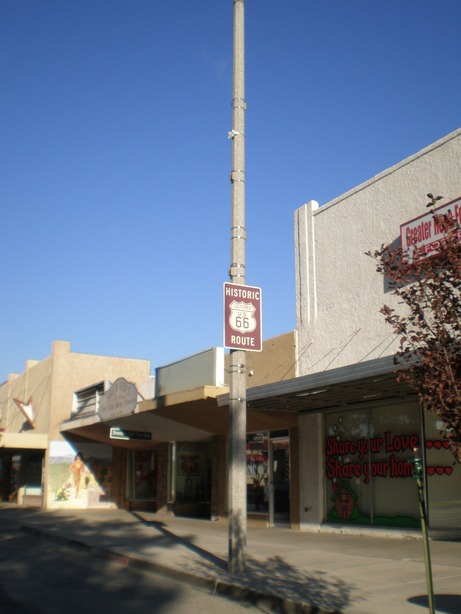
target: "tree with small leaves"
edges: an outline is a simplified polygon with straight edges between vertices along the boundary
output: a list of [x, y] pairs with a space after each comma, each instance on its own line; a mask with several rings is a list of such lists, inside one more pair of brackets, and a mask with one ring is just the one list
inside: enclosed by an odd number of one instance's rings
[[437, 413], [444, 426], [442, 433], [449, 443], [456, 460], [461, 463], [461, 226], [455, 215], [438, 213], [435, 204], [442, 198], [428, 194], [432, 223], [436, 225], [441, 234], [436, 251], [429, 256], [415, 244], [408, 249], [388, 245], [367, 254], [376, 260], [378, 272], [386, 276], [392, 294], [398, 299], [399, 310], [385, 305], [380, 310], [386, 320], [393, 328], [399, 340], [399, 348], [394, 357], [395, 364], [399, 366], [396, 375], [398, 380], [407, 382], [417, 392], [420, 403], [425, 410]]

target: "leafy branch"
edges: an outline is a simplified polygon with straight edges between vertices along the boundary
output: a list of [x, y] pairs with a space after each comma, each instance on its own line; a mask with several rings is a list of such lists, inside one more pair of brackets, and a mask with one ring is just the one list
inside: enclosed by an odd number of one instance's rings
[[451, 449], [457, 461], [461, 463], [461, 225], [454, 215], [437, 213], [433, 206], [441, 198], [430, 195], [431, 219], [433, 227], [437, 228], [442, 237], [438, 242], [438, 250], [428, 257], [416, 244], [407, 249], [385, 245], [373, 252], [367, 252], [376, 262], [376, 270], [387, 277], [392, 294], [397, 298], [398, 310], [385, 304], [380, 311], [399, 339], [399, 348], [393, 360], [401, 368], [396, 373], [398, 381], [405, 381], [417, 391], [420, 402], [425, 410], [435, 412], [444, 424], [443, 436], [449, 441]]

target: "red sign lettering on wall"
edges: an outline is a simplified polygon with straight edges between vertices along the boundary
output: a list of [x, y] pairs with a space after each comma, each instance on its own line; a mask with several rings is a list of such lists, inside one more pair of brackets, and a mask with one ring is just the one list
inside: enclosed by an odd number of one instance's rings
[[[400, 227], [401, 243], [402, 249], [408, 253], [411, 259], [416, 257], [421, 259], [434, 255], [438, 252], [441, 240], [443, 240], [443, 233], [430, 211], [422, 215], [401, 225]], [[435, 209], [434, 212], [439, 215], [446, 215], [454, 219], [461, 225], [461, 198], [458, 198]]]

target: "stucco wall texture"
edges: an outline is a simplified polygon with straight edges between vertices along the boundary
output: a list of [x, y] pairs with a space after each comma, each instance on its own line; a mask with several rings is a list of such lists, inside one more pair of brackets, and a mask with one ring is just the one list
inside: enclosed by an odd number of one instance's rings
[[[41, 361], [27, 361], [25, 371], [18, 375], [11, 374], [7, 381], [0, 386], [0, 426], [10, 433], [21, 433], [23, 438], [38, 433], [47, 435], [50, 440], [62, 440], [60, 433], [60, 426], [63, 421], [69, 419], [72, 411], [74, 391], [104, 380], [112, 381], [123, 376], [129, 381], [139, 384], [147, 380], [150, 375], [150, 361], [145, 360], [72, 353], [70, 343], [66, 341], [53, 341], [51, 355]], [[31, 398], [36, 416], [35, 429], [22, 433], [24, 418], [14, 403], [15, 398], [26, 402]]]
[[383, 304], [395, 305], [382, 276], [377, 273], [375, 261], [364, 253], [386, 244], [399, 241], [401, 224], [427, 212], [428, 193], [443, 196], [440, 205], [461, 196], [461, 128], [320, 208], [315, 201], [310, 201], [295, 211], [295, 242], [298, 344], [297, 349], [297, 375], [304, 375], [394, 354], [396, 343], [390, 326], [386, 324], [379, 310]]

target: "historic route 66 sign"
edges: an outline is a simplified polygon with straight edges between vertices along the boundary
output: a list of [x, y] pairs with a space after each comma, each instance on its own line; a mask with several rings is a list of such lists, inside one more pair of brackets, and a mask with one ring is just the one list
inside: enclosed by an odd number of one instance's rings
[[257, 287], [238, 285], [240, 284], [224, 283], [224, 346], [231, 349], [242, 349], [252, 351], [261, 351], [262, 347], [261, 304], [261, 289]]

